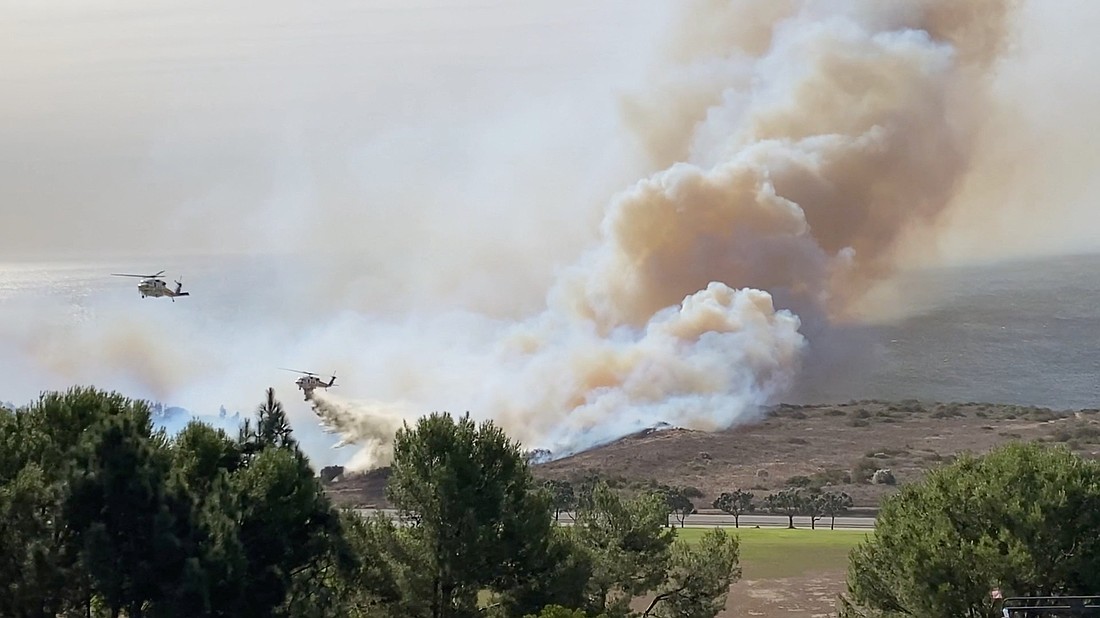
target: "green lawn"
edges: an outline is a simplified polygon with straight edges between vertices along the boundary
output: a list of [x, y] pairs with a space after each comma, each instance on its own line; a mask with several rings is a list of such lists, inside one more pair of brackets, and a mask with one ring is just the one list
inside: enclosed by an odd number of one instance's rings
[[[873, 531], [863, 531], [818, 529], [744, 528], [722, 527], [724, 531], [739, 536], [743, 579], [775, 579], [801, 576], [823, 571], [844, 573], [847, 569], [848, 552]], [[677, 537], [691, 542], [698, 541], [710, 528], [685, 528], [677, 530]], [[482, 591], [479, 595], [479, 605], [483, 607], [489, 603], [492, 597], [488, 591]]]
[[[744, 579], [768, 579], [799, 576], [816, 571], [846, 571], [849, 551], [869, 535], [871, 531], [832, 530], [824, 529], [813, 530], [805, 529], [745, 528], [738, 529], [723, 527], [727, 532], [740, 537], [741, 561]], [[686, 528], [677, 530], [678, 537], [690, 541], [698, 540], [709, 529], [705, 528]]]

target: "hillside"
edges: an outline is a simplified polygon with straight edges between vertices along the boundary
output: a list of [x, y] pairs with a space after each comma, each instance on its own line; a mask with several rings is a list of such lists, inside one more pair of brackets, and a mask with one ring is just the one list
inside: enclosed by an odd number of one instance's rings
[[[639, 489], [656, 483], [697, 488], [703, 494], [694, 503], [707, 508], [718, 493], [736, 488], [752, 489], [759, 494], [786, 487], [789, 482], [828, 485], [851, 494], [858, 506], [876, 506], [882, 497], [896, 490], [896, 486], [872, 484], [869, 477], [878, 469], [891, 469], [899, 485], [919, 479], [930, 468], [949, 461], [962, 451], [981, 452], [1011, 440], [1062, 442], [1088, 458], [1100, 456], [1100, 410], [1058, 411], [1043, 408], [977, 403], [925, 403], [909, 400], [900, 402], [858, 401], [835, 405], [779, 405], [761, 421], [714, 433], [672, 428], [642, 432], [589, 451], [533, 467], [537, 477], [577, 480], [593, 472], [624, 489]], [[348, 476], [328, 485], [329, 493], [338, 504], [386, 504], [383, 491], [388, 470], [378, 470], [365, 474]]]

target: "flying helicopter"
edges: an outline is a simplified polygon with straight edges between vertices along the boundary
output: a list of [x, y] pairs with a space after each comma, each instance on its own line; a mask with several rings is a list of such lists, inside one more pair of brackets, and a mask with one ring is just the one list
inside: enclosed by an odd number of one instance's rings
[[166, 285], [165, 281], [159, 278], [164, 274], [164, 270], [152, 275], [144, 275], [112, 273], [112, 276], [118, 276], [142, 278], [138, 285], [138, 289], [142, 298], [151, 297], [168, 297], [174, 302], [175, 297], [189, 296], [189, 292], [182, 292], [182, 284], [180, 280], [175, 281], [176, 287], [174, 291]]
[[331, 374], [331, 379], [326, 383], [316, 374], [312, 372], [283, 368], [280, 369], [297, 373], [305, 374], [294, 382], [303, 392], [305, 396], [304, 398], [307, 402], [316, 388], [328, 388], [335, 385], [335, 373]]

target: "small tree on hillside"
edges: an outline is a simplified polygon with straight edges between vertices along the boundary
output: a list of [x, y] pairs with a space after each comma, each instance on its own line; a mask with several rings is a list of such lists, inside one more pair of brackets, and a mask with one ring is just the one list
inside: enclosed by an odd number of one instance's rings
[[764, 500], [764, 506], [767, 511], [771, 513], [782, 514], [787, 516], [789, 520], [788, 529], [794, 529], [793, 517], [801, 513], [805, 507], [805, 497], [801, 490], [793, 488], [788, 488], [769, 495]]
[[846, 513], [853, 505], [853, 499], [846, 493], [841, 492], [839, 493], [827, 493], [823, 494], [824, 502], [823, 507], [825, 516], [831, 517], [830, 530], [835, 529], [835, 520], [837, 516]]
[[739, 528], [739, 517], [743, 514], [754, 512], [755, 507], [753, 503], [754, 495], [753, 493], [738, 489], [733, 492], [724, 492], [713, 502], [713, 506], [718, 509], [735, 517], [735, 528]]
[[683, 527], [687, 517], [695, 512], [695, 507], [693, 502], [687, 497], [682, 489], [678, 488], [667, 488], [663, 492], [669, 510], [679, 523], [681, 528]]
[[826, 516], [826, 504], [828, 499], [824, 494], [817, 493], [804, 496], [803, 507], [803, 511], [805, 515], [809, 516], [811, 523], [811, 530], [816, 530], [816, 522]]
[[577, 500], [573, 486], [569, 481], [552, 479], [544, 482], [544, 486], [550, 494], [551, 498], [551, 506], [554, 512], [554, 517], [556, 522], [562, 512], [573, 510], [576, 506]]

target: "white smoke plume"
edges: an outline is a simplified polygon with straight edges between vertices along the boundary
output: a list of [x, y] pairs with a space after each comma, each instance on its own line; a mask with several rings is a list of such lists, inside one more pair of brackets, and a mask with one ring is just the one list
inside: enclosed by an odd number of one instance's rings
[[322, 428], [331, 433], [339, 435], [342, 439], [332, 447], [339, 448], [352, 443], [360, 447], [345, 467], [352, 470], [362, 470], [385, 466], [392, 462], [394, 436], [406, 419], [412, 418], [416, 411], [413, 407], [385, 402], [349, 401], [323, 390], [316, 390], [311, 393], [309, 400], [321, 423]]
[[[453, 383], [445, 392], [466, 391], [458, 398], [469, 402], [480, 418], [492, 418], [523, 443], [562, 456], [661, 423], [706, 430], [721, 429], [757, 411], [791, 384], [804, 342], [797, 317], [787, 311], [775, 311], [769, 294], [756, 290], [734, 290], [721, 283], [713, 283], [674, 306], [657, 312], [642, 329], [623, 328], [609, 334], [599, 334], [591, 323], [548, 311], [538, 318], [505, 329], [497, 345], [481, 355], [471, 349], [468, 362], [486, 369], [478, 381]], [[410, 402], [352, 401], [320, 388], [309, 399], [324, 429], [341, 437], [338, 447], [353, 443], [361, 447], [346, 466], [350, 469], [367, 469], [390, 463], [392, 437], [403, 421], [413, 420], [422, 409]], [[434, 390], [442, 383], [442, 377], [428, 378], [425, 383]]]
[[[685, 22], [673, 48], [678, 64], [664, 67], [654, 98], [630, 101], [630, 117], [656, 161], [674, 163], [615, 197], [602, 220], [600, 244], [565, 273], [552, 290], [545, 314], [508, 329], [491, 369], [466, 400], [531, 446], [564, 455], [661, 422], [696, 429], [719, 429], [751, 418], [793, 384], [804, 342], [796, 315], [773, 307], [773, 298], [817, 324], [849, 311], [867, 289], [892, 271], [899, 240], [935, 225], [966, 173], [987, 98], [989, 70], [1007, 30], [1007, 4], [998, 1], [970, 2], [963, 8], [953, 0], [747, 3], [704, 0], [685, 6]], [[374, 440], [381, 432], [364, 409], [362, 430]]]
[[[352, 114], [325, 100], [336, 120], [319, 130], [324, 148], [307, 140], [309, 122], [277, 139], [278, 174], [257, 184], [277, 188], [268, 209], [252, 200], [242, 220], [218, 204], [234, 202], [240, 174], [193, 192], [171, 220], [181, 234], [153, 234], [180, 247], [193, 236], [229, 245], [241, 228], [263, 230], [239, 251], [268, 243], [291, 254], [313, 256], [318, 268], [280, 265], [243, 280], [215, 267], [189, 278], [192, 297], [170, 307], [156, 300], [99, 305], [90, 319], [56, 328], [35, 306], [7, 308], [0, 337], [59, 380], [94, 380], [211, 407], [232, 393], [262, 393], [279, 365], [341, 374], [332, 392], [315, 392], [313, 413], [343, 444], [359, 446], [349, 468], [384, 466], [398, 422], [438, 409], [495, 420], [527, 446], [565, 455], [662, 422], [694, 429], [715, 429], [750, 420], [796, 385], [800, 367], [831, 323], [859, 314], [864, 294], [892, 274], [907, 249], [941, 233], [977, 160], [991, 161], [986, 121], [998, 107], [990, 86], [1012, 34], [1014, 2], [995, 0], [680, 0], [668, 3], [677, 21], [650, 7], [621, 6], [653, 24], [675, 23], [661, 58], [619, 110], [631, 134], [625, 138], [584, 100], [550, 99], [549, 87], [524, 100], [500, 86], [480, 122], [455, 127], [454, 103], [432, 99], [438, 124], [407, 122], [390, 131], [345, 133]], [[336, 70], [354, 36], [315, 40], [324, 53], [294, 75]], [[177, 154], [174, 132], [157, 151], [170, 162]], [[262, 139], [232, 156], [273, 150]], [[225, 109], [253, 110], [252, 93], [238, 93], [244, 100]], [[208, 312], [221, 301], [234, 307], [227, 317]], [[216, 164], [196, 156], [197, 178]], [[357, 81], [340, 92], [377, 92]], [[416, 117], [397, 100], [394, 117]], [[608, 91], [603, 75], [586, 90]], [[523, 110], [499, 120], [494, 114], [509, 107]], [[529, 65], [546, 60], [534, 45]], [[227, 30], [226, 44], [237, 51], [236, 34]], [[286, 57], [306, 52], [292, 40]], [[241, 119], [220, 116], [219, 130]], [[520, 7], [507, 17], [526, 24]], [[478, 108], [475, 96], [458, 107]], [[261, 30], [256, 40], [278, 42]], [[234, 12], [242, 28], [253, 22]]]
[[487, 385], [486, 409], [523, 442], [561, 456], [664, 422], [692, 429], [717, 430], [753, 414], [789, 387], [796, 373], [804, 339], [798, 331], [799, 319], [788, 311], [776, 311], [768, 293], [750, 289], [735, 290], [721, 283], [713, 283], [686, 298], [678, 305], [658, 310], [641, 328], [623, 325], [602, 333], [596, 323], [550, 312], [529, 324], [516, 328], [505, 340], [498, 362], [502, 366], [515, 368], [508, 377]]

